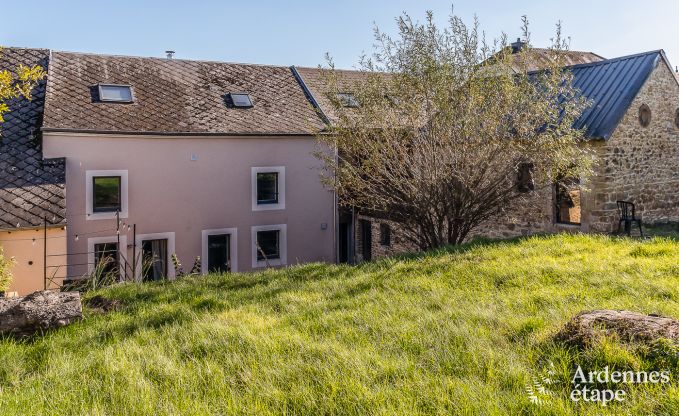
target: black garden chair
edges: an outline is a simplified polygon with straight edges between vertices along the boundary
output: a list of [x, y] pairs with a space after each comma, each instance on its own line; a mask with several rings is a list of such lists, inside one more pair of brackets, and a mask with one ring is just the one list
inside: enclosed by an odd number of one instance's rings
[[643, 237], [642, 222], [641, 218], [636, 218], [635, 208], [635, 204], [631, 202], [627, 201], [616, 201], [619, 215], [619, 221], [618, 232], [621, 233], [623, 224], [624, 222], [624, 230], [627, 235], [631, 237], [631, 232], [632, 226], [635, 222], [638, 225], [641, 237]]

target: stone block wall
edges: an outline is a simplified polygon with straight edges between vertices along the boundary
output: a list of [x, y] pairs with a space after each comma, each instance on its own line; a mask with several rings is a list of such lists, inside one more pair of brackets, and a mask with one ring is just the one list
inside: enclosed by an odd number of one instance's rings
[[[418, 251], [418, 248], [404, 237], [404, 231], [400, 228], [399, 224], [386, 220], [380, 219], [358, 214], [354, 234], [356, 236], [355, 247], [355, 258], [357, 262], [364, 261], [363, 254], [363, 231], [359, 221], [368, 221], [370, 224], [372, 237], [371, 246], [372, 258], [374, 259]], [[389, 246], [381, 244], [381, 224], [385, 224], [389, 225], [391, 237]]]
[[[508, 238], [539, 233], [562, 232], [597, 232], [608, 233], [617, 231], [618, 217], [616, 200], [627, 200], [633, 202], [646, 224], [679, 221], [679, 87], [672, 71], [661, 61], [638, 94], [609, 140], [591, 140], [583, 144], [591, 149], [597, 159], [593, 176], [583, 183], [583, 192], [576, 195], [580, 198], [581, 210], [579, 215], [580, 225], [556, 224], [554, 208], [554, 187], [544, 186], [529, 193], [510, 210], [478, 227], [468, 237]], [[391, 224], [392, 234], [392, 246], [381, 246], [379, 240], [379, 224], [386, 221], [363, 216], [357, 218], [371, 221], [373, 259], [406, 252], [418, 251], [416, 247], [399, 237], [398, 224]], [[639, 123], [639, 109], [645, 103], [651, 110], [651, 122], [646, 128]], [[357, 225], [356, 234], [356, 259], [362, 261], [361, 230]]]
[[[591, 144], [599, 160], [595, 176], [591, 179], [589, 201], [591, 205], [589, 215], [590, 231], [609, 232], [617, 230], [618, 215], [616, 200], [627, 200], [633, 202], [645, 223], [658, 223], [679, 221], [679, 129], [677, 115], [679, 108], [679, 87], [672, 71], [661, 61], [638, 94], [609, 140], [605, 142], [599, 141]], [[643, 127], [639, 121], [639, 108], [645, 104], [651, 109], [651, 121], [647, 127]]]

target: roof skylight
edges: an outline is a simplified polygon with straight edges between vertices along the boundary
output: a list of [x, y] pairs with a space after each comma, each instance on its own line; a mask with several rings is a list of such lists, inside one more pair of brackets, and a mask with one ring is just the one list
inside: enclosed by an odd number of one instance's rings
[[342, 106], [347, 107], [354, 108], [359, 106], [359, 102], [358, 101], [353, 93], [341, 92], [343, 93], [337, 93], [336, 96], [339, 101], [342, 105]]
[[131, 103], [134, 101], [133, 96], [131, 85], [105, 84], [98, 84], [99, 96], [99, 100], [103, 102], [108, 102]]
[[231, 104], [235, 107], [240, 108], [246, 108], [253, 107], [253, 104], [249, 94], [243, 93], [230, 93], [229, 95], [231, 100]]

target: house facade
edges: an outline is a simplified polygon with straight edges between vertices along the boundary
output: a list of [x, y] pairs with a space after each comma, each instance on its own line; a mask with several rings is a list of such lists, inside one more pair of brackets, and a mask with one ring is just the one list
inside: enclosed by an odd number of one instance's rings
[[[59, 266], [62, 279], [75, 280], [98, 272], [104, 258], [103, 271], [138, 281], [176, 277], [175, 255], [185, 271], [247, 271], [307, 262], [336, 262], [335, 195], [321, 184], [318, 172], [320, 162], [313, 154], [320, 149], [314, 135], [325, 126], [311, 106], [291, 69], [284, 67], [51, 52], [50, 57], [40, 141], [42, 159], [62, 160], [64, 198], [68, 221], [57, 249], [56, 239], [38, 240], [37, 247], [57, 250], [64, 254]], [[42, 283], [20, 286], [30, 275], [15, 267], [15, 282], [19, 295], [42, 288]], [[6, 252], [21, 260], [27, 254]]]
[[[0, 153], [0, 243], [6, 255], [15, 259], [13, 290], [21, 295], [101, 272], [136, 281], [175, 278], [178, 271], [248, 271], [307, 262], [355, 262], [415, 250], [394, 223], [347, 208], [338, 209], [334, 194], [321, 184], [316, 151], [323, 151], [315, 137], [333, 120], [332, 107], [319, 69], [88, 54], [9, 48], [0, 55], [2, 67], [39, 63], [48, 69], [48, 78], [35, 89], [32, 101], [14, 101], [2, 129]], [[592, 178], [574, 178], [531, 191], [512, 210], [476, 229], [470, 238], [481, 236], [500, 238], [561, 231], [607, 233], [617, 230], [616, 200], [632, 200], [646, 223], [679, 221], [679, 85], [662, 50], [608, 60], [592, 53], [570, 52], [568, 59], [576, 87], [593, 102], [577, 123], [586, 130], [587, 145], [599, 158]], [[348, 86], [365, 75], [357, 71], [340, 71]], [[545, 50], [538, 50], [542, 62], [550, 62]]]

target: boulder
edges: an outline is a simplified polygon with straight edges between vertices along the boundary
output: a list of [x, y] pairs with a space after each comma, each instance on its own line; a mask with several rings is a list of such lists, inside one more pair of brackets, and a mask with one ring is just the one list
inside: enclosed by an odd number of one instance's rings
[[82, 306], [79, 292], [62, 292], [40, 291], [24, 297], [12, 298], [0, 298], [0, 334], [7, 334], [25, 336], [38, 332], [67, 325], [82, 318]]
[[572, 318], [556, 336], [557, 340], [573, 346], [580, 347], [588, 346], [599, 337], [616, 335], [621, 341], [631, 343], [639, 342], [648, 343], [663, 338], [679, 342], [679, 321], [658, 315], [652, 314], [648, 315], [624, 310], [596, 310], [581, 313]]

